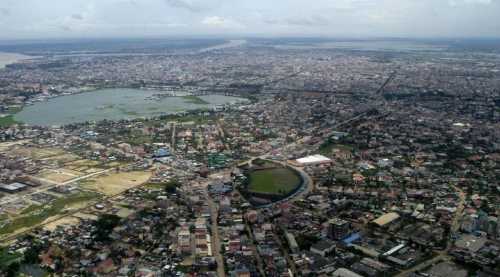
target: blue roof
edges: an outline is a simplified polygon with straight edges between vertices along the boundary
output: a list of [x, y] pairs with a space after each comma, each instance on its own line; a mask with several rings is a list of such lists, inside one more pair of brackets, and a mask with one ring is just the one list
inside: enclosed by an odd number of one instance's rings
[[360, 234], [359, 233], [355, 233], [351, 235], [342, 241], [344, 242], [343, 243], [347, 244], [345, 245], [349, 245], [353, 242], [361, 238]]
[[162, 157], [169, 156], [170, 154], [169, 150], [164, 148], [161, 148], [157, 150], [154, 155], [157, 157]]

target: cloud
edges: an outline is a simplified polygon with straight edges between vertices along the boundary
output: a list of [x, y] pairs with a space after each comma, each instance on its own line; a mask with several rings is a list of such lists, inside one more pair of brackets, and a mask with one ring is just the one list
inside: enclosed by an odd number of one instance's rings
[[168, 5], [175, 8], [182, 9], [195, 13], [198, 13], [213, 8], [219, 4], [219, 1], [199, 0], [164, 0]]
[[289, 18], [285, 20], [286, 25], [305, 26], [309, 27], [320, 26], [325, 26], [329, 25], [329, 20], [321, 16], [316, 15], [316, 16], [305, 17], [301, 17]]
[[77, 20], [82, 20], [84, 19], [84, 15], [80, 14], [75, 14], [71, 15], [71, 18]]
[[230, 29], [241, 28], [244, 26], [240, 23], [231, 19], [225, 18], [218, 16], [209, 16], [202, 19], [201, 24], [209, 27], [222, 28]]
[[239, 35], [249, 34], [276, 35], [361, 36], [458, 37], [500, 36], [500, 23], [498, 19], [500, 8], [500, 0], [119, 0], [118, 0], [0, 0], [0, 40], [12, 38], [29, 38], [95, 36], [137, 36], [201, 35], [217, 33], [226, 34], [228, 29]]
[[5, 8], [0, 8], [0, 15], [5, 16], [9, 16], [11, 13], [9, 9]]
[[450, 6], [455, 7], [463, 5], [488, 5], [493, 3], [493, 0], [449, 0], [448, 2]]

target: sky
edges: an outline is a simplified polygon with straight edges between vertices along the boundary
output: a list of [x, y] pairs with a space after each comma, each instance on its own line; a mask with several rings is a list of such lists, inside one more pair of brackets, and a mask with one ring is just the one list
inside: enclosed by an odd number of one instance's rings
[[17, 39], [78, 38], [116, 37], [129, 38], [183, 36], [314, 36], [339, 37], [425, 37], [429, 38], [448, 37], [500, 37], [500, 0], [0, 0], [0, 40]]

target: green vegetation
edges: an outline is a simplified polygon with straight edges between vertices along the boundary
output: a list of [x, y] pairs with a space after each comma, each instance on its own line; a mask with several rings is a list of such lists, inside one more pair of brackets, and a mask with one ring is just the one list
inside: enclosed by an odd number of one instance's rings
[[94, 233], [95, 237], [96, 240], [102, 242], [109, 240], [109, 236], [114, 228], [118, 225], [121, 219], [120, 217], [115, 215], [109, 214], [103, 214], [105, 215], [101, 215], [95, 224], [96, 229]]
[[13, 254], [9, 254], [7, 249], [4, 249], [0, 248], [0, 272], [5, 269], [12, 263], [18, 261], [22, 258], [22, 255], [17, 253]]
[[176, 193], [177, 188], [180, 187], [180, 183], [178, 181], [174, 180], [172, 180], [172, 181], [160, 183], [150, 183], [145, 185], [146, 188], [153, 189], [162, 189], [169, 193]]
[[43, 206], [41, 205], [37, 205], [33, 204], [35, 205], [31, 205], [23, 210], [21, 213], [22, 214], [27, 214], [43, 209]]
[[249, 183], [248, 190], [249, 192], [271, 194], [285, 195], [291, 192], [297, 188], [300, 184], [301, 180], [297, 173], [292, 170], [288, 168], [275, 168], [273, 169], [257, 170], [250, 173], [249, 176]]
[[15, 218], [12, 222], [0, 228], [0, 235], [9, 234], [23, 228], [28, 228], [36, 225], [41, 223], [48, 218], [55, 216], [61, 213], [67, 206], [78, 203], [89, 201], [95, 199], [98, 195], [94, 193], [84, 192], [86, 193], [81, 193], [77, 194], [66, 197], [62, 197], [55, 200], [52, 203], [41, 206], [31, 206], [26, 209], [22, 212], [23, 216]]
[[188, 103], [200, 105], [206, 105], [210, 104], [210, 103], [204, 100], [197, 96], [195, 96], [189, 95], [191, 96], [182, 96], [182, 100], [183, 98], [185, 102]]
[[311, 246], [318, 242], [319, 240], [320, 239], [315, 236], [314, 236], [306, 234], [301, 234], [296, 237], [296, 241], [299, 246], [300, 249], [303, 250], [309, 250]]
[[254, 165], [256, 165], [260, 167], [274, 167], [277, 165], [274, 163], [273, 162], [258, 158], [258, 159], [253, 160], [252, 163]]
[[12, 125], [20, 123], [14, 119], [14, 115], [11, 114], [6, 116], [0, 117], [0, 127], [8, 127]]
[[5, 116], [1, 117], [0, 118], [0, 127], [8, 127], [12, 125], [22, 123], [22, 122], [17, 121], [14, 119], [14, 115], [22, 110], [22, 107], [10, 107], [8, 110], [8, 111]]
[[330, 139], [326, 141], [319, 147], [319, 152], [323, 155], [328, 156], [332, 154], [333, 149], [340, 149], [346, 151], [352, 151], [353, 149], [353, 147], [348, 145], [342, 144], [338, 144]]

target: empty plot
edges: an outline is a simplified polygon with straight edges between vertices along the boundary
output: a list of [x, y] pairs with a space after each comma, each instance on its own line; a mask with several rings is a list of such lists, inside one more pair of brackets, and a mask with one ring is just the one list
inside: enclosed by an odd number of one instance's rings
[[52, 148], [40, 148], [24, 146], [15, 146], [14, 148], [9, 151], [12, 155], [19, 156], [29, 157], [29, 158], [37, 160], [43, 159], [54, 156], [61, 155], [65, 154], [64, 150]]
[[72, 170], [63, 168], [55, 170], [54, 169], [50, 169], [44, 170], [35, 176], [35, 178], [43, 179], [48, 180], [52, 182], [59, 183], [63, 183], [81, 176], [83, 176], [83, 174], [77, 171]]
[[115, 195], [123, 192], [131, 188], [138, 186], [147, 182], [151, 176], [151, 172], [143, 171], [131, 171], [133, 172], [128, 172], [112, 173], [94, 178], [88, 179], [81, 182], [82, 187], [86, 189], [102, 193], [109, 196]]

